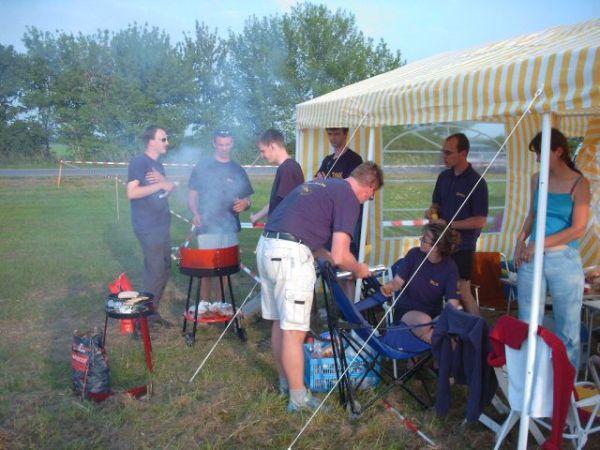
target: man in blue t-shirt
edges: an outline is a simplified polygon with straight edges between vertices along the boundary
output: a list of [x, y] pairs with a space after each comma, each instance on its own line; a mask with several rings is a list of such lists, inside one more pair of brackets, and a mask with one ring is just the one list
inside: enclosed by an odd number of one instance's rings
[[[473, 254], [475, 252], [477, 239], [486, 223], [488, 211], [488, 191], [486, 182], [472, 167], [467, 160], [470, 144], [468, 139], [462, 132], [450, 136], [445, 140], [442, 152], [444, 162], [447, 168], [438, 177], [432, 197], [432, 204], [425, 214], [428, 219], [445, 223], [449, 222], [461, 207], [451, 226], [459, 232], [461, 240], [458, 250], [452, 256], [459, 268], [459, 288], [463, 304], [467, 311], [474, 314], [479, 314], [479, 308], [472, 294], [470, 281], [472, 268]], [[467, 198], [468, 194], [474, 189], [473, 193]]]
[[[219, 130], [214, 132], [213, 137], [214, 156], [202, 160], [194, 167], [189, 180], [188, 206], [192, 213], [198, 241], [198, 249], [211, 249], [232, 247], [239, 244], [237, 233], [241, 230], [239, 218], [239, 213], [248, 209], [251, 204], [251, 196], [254, 192], [247, 174], [239, 164], [231, 159], [231, 154], [234, 144], [234, 138], [228, 130]], [[206, 301], [222, 301], [221, 291], [216, 285], [216, 277], [204, 277], [201, 284], [201, 298]]]
[[[272, 328], [272, 347], [280, 378], [280, 391], [290, 394], [288, 411], [292, 412], [304, 409], [314, 409], [318, 403], [307, 390], [303, 382], [304, 366], [303, 342], [309, 327], [314, 285], [316, 279], [313, 254], [328, 257], [342, 269], [352, 271], [358, 279], [369, 276], [369, 267], [357, 261], [350, 251], [351, 238], [359, 213], [360, 205], [373, 197], [375, 192], [383, 185], [383, 173], [375, 163], [367, 162], [357, 167], [347, 179], [312, 180], [297, 187], [285, 197], [270, 216], [257, 246], [257, 263], [261, 281], [261, 305], [263, 318], [274, 321]], [[332, 244], [330, 253], [323, 248], [330, 240]]]
[[269, 129], [262, 133], [258, 141], [258, 147], [263, 158], [269, 162], [274, 163], [278, 166], [274, 182], [273, 183], [269, 203], [260, 210], [250, 216], [250, 220], [254, 224], [265, 216], [273, 214], [275, 209], [287, 194], [296, 187], [304, 182], [304, 176], [300, 164], [289, 155], [285, 147], [285, 141], [282, 133], [274, 129]]
[[169, 145], [167, 133], [164, 129], [157, 126], [150, 126], [144, 131], [142, 138], [146, 145], [145, 152], [133, 158], [130, 162], [128, 169], [127, 195], [131, 202], [131, 218], [134, 231], [140, 243], [144, 257], [143, 291], [152, 293], [155, 313], [149, 317], [151, 323], [170, 327], [170, 323], [161, 317], [159, 311], [159, 304], [170, 274], [171, 260], [171, 250], [170, 227], [171, 219], [167, 196], [176, 187], [176, 183], [167, 180], [164, 168], [158, 158], [166, 154]]

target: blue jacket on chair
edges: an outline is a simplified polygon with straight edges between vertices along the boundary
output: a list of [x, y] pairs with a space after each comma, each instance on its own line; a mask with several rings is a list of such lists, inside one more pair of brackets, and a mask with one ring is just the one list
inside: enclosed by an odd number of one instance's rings
[[477, 421], [484, 407], [490, 403], [495, 393], [497, 386], [497, 381], [492, 367], [487, 364], [487, 357], [491, 350], [491, 346], [488, 335], [488, 326], [483, 318], [458, 310], [451, 305], [446, 305], [435, 327], [432, 339], [432, 352], [439, 366], [438, 388], [436, 398], [436, 410], [439, 415], [445, 415], [451, 406], [450, 377], [454, 378], [456, 383], [468, 385], [469, 391], [467, 402], [467, 410], [466, 419], [471, 422]]

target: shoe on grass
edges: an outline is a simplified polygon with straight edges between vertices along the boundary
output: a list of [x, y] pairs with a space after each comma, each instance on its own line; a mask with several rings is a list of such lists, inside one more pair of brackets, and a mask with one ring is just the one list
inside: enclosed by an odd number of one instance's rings
[[151, 325], [155, 327], [169, 328], [173, 327], [173, 324], [169, 321], [160, 316], [156, 319], [151, 321]]
[[[303, 411], [310, 412], [316, 411], [321, 402], [318, 398], [314, 397], [309, 393], [307, 393], [302, 402], [299, 404], [295, 402], [290, 398], [290, 400], [287, 407], [287, 411], [291, 413], [299, 412]], [[322, 411], [327, 411], [327, 408], [321, 407]]]

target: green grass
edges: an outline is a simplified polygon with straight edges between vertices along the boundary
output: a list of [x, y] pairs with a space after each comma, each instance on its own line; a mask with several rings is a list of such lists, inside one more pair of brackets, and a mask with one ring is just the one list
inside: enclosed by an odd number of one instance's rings
[[[200, 327], [195, 348], [186, 347], [178, 329], [164, 330], [153, 336], [155, 367], [155, 395], [148, 401], [136, 401], [120, 394], [99, 405], [79, 400], [70, 391], [70, 347], [72, 331], [103, 326], [107, 284], [125, 270], [136, 285], [141, 282], [142, 256], [129, 222], [129, 206], [120, 188], [120, 222], [116, 218], [114, 183], [108, 180], [67, 178], [59, 190], [52, 179], [0, 179], [0, 312], [0, 448], [86, 449], [123, 448], [287, 448], [309, 416], [286, 414], [286, 402], [276, 394], [276, 372], [269, 348], [269, 324], [257, 318], [245, 319], [249, 342], [243, 345], [232, 335], [226, 336], [193, 384], [187, 381], [222, 330], [219, 326]], [[379, 404], [354, 423], [337, 404], [335, 394], [328, 401], [333, 411], [318, 414], [294, 448], [343, 448], [418, 449], [424, 444]], [[389, 398], [445, 449], [474, 449], [491, 447], [494, 435], [480, 425], [459, 432], [465, 404], [466, 390], [456, 387], [454, 393], [455, 407], [449, 417], [438, 419], [432, 410], [422, 411], [405, 395], [396, 390]], [[118, 324], [110, 323], [107, 347], [114, 389], [125, 389], [144, 382], [144, 366], [140, 344], [118, 334]], [[188, 281], [174, 267], [162, 306], [166, 318], [179, 323]], [[241, 232], [244, 263], [255, 268], [253, 249], [259, 235], [256, 229]], [[252, 180], [257, 191], [253, 211], [267, 201], [271, 179]], [[238, 302], [244, 297], [254, 283], [246, 275], [233, 275]], [[172, 230], [173, 244], [184, 241], [189, 226], [174, 218]], [[171, 208], [185, 213], [185, 194], [183, 190], [171, 197]], [[403, 197], [405, 202], [417, 201], [410, 197]]]

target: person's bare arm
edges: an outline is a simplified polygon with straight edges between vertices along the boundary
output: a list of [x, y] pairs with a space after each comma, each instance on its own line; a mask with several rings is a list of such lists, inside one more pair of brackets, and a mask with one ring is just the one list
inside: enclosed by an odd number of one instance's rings
[[127, 190], [127, 196], [130, 200], [143, 198], [162, 190], [169, 192], [176, 188], [176, 184], [167, 180], [162, 174], [154, 169], [145, 175], [150, 184], [142, 187], [139, 180], [133, 180], [127, 183], [126, 192]]
[[397, 274], [392, 280], [381, 287], [381, 291], [385, 296], [389, 297], [393, 295], [393, 293], [401, 289], [405, 285], [405, 280], [400, 277]]
[[195, 226], [200, 226], [202, 222], [201, 220], [201, 216], [198, 209], [198, 198], [199, 194], [197, 190], [190, 189], [188, 195], [188, 207], [194, 216], [192, 221]]
[[269, 205], [267, 204], [260, 210], [250, 216], [250, 220], [253, 224], [255, 223], [266, 216], [268, 216], [267, 215], [269, 211]]
[[238, 214], [250, 208], [251, 204], [251, 200], [250, 195], [249, 197], [238, 199], [234, 201], [233, 210], [235, 212]]
[[344, 232], [333, 232], [331, 256], [335, 264], [344, 270], [348, 270], [353, 272], [356, 278], [365, 278], [370, 276], [369, 266], [363, 263], [359, 263], [350, 251], [351, 236]]

